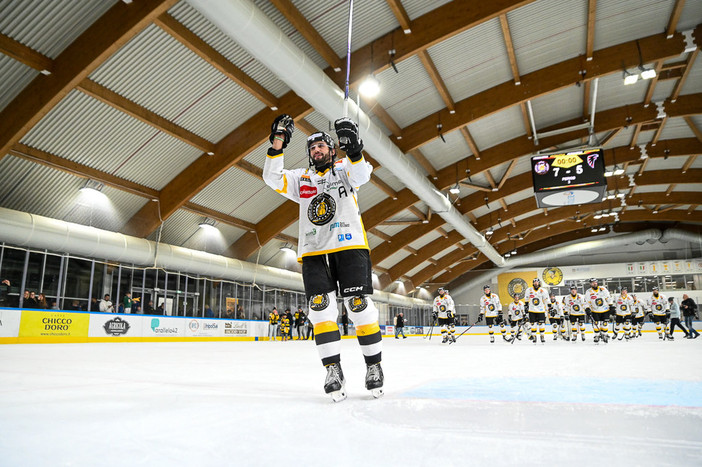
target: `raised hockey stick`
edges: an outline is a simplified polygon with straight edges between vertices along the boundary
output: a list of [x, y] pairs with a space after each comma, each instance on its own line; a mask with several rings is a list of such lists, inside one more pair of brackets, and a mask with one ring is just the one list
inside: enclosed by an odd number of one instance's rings
[[350, 71], [351, 47], [352, 29], [353, 7], [353, 0], [350, 0], [349, 11], [348, 29], [347, 46], [347, 64], [345, 86], [345, 90], [343, 108], [343, 116], [348, 118], [348, 105], [349, 93]]

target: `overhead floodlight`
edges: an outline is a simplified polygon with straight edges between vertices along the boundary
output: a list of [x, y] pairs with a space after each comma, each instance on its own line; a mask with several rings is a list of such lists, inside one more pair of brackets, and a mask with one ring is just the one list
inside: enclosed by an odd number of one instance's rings
[[623, 175], [625, 171], [617, 165], [616, 164], [613, 171], [613, 175], [616, 176], [618, 176]]
[[460, 188], [458, 182], [457, 184], [450, 188], [449, 192], [452, 194], [460, 194]]
[[105, 196], [102, 192], [104, 186], [102, 183], [92, 180], [88, 179], [84, 185], [78, 190], [84, 193], [91, 194], [101, 194]]
[[217, 227], [215, 226], [217, 222], [213, 219], [209, 218], [206, 217], [200, 224], [199, 222], [199, 227], [206, 231], [218, 231]]
[[287, 243], [284, 244], [284, 245], [280, 247], [280, 250], [286, 253], [296, 254], [296, 252], [292, 247], [292, 246]]
[[592, 233], [596, 233], [598, 230], [598, 228], [597, 227], [593, 227], [591, 230]]
[[492, 228], [491, 227], [487, 229], [486, 234], [487, 235], [492, 235], [494, 232]]
[[595, 220], [596, 219], [599, 219], [603, 217], [604, 216], [600, 213], [597, 214], [593, 216]]
[[628, 70], [623, 70], [624, 85], [629, 85], [634, 84], [638, 81], [639, 75], [637, 74], [633, 74], [627, 71]]
[[366, 97], [372, 98], [378, 96], [380, 89], [380, 82], [373, 74], [369, 74], [359, 87], [359, 93]]
[[640, 75], [642, 79], [651, 79], [656, 77], [656, 73], [655, 69], [646, 69], [641, 67], [641, 73]]
[[508, 252], [503, 255], [507, 258], [508, 258], [512, 255], [510, 254], [512, 253]]
[[606, 230], [606, 227], [604, 226], [601, 227], [597, 230], [601, 232]]

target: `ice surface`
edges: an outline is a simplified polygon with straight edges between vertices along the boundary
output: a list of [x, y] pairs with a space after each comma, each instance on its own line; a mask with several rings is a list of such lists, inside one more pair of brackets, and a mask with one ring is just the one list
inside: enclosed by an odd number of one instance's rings
[[385, 397], [374, 401], [364, 387], [365, 366], [357, 343], [352, 339], [342, 341], [342, 365], [347, 381], [348, 399], [335, 405], [322, 390], [325, 373], [311, 341], [6, 345], [0, 347], [0, 466], [70, 465], [85, 466], [108, 465], [304, 465], [309, 466], [442, 465], [652, 465], [702, 465], [702, 339], [662, 341], [650, 333], [636, 340], [597, 345], [590, 341], [573, 343], [548, 339], [546, 344], [489, 342], [487, 336], [464, 335], [453, 346], [417, 337], [384, 340]]

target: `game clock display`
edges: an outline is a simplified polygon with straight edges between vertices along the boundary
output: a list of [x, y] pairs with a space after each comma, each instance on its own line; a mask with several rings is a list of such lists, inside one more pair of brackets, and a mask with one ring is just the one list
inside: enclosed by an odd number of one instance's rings
[[542, 208], [593, 203], [601, 202], [607, 189], [607, 183], [604, 176], [605, 168], [602, 148], [597, 148], [584, 150], [534, 156], [531, 159], [534, 192], [538, 207]]

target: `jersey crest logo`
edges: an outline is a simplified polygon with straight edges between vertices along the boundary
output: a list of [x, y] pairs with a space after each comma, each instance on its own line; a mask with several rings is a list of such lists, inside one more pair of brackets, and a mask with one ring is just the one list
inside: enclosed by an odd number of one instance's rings
[[322, 193], [313, 198], [307, 210], [308, 219], [314, 224], [320, 226], [329, 223], [335, 215], [337, 207], [335, 202], [331, 195], [327, 193]]
[[368, 304], [367, 299], [363, 296], [356, 296], [351, 299], [349, 303], [349, 307], [352, 312], [360, 312], [366, 309]]
[[309, 307], [314, 311], [321, 311], [327, 308], [329, 304], [329, 299], [327, 294], [318, 294], [320, 295], [315, 295], [310, 298]]

